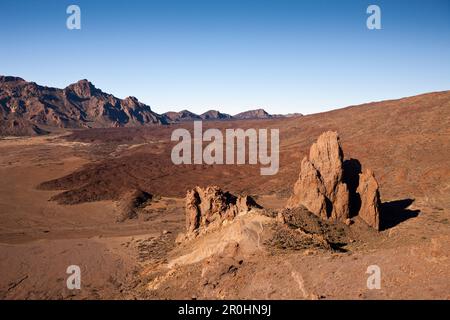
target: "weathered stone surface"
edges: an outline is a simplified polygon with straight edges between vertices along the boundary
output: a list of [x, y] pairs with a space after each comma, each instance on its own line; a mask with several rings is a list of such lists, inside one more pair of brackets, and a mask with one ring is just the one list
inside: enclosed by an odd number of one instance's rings
[[339, 183], [336, 188], [334, 192], [330, 195], [330, 199], [333, 204], [333, 208], [331, 218], [336, 220], [345, 221], [349, 216], [349, 192], [346, 184], [342, 183]]
[[192, 232], [198, 228], [200, 224], [200, 206], [199, 208], [200, 201], [200, 197], [197, 191], [195, 189], [187, 192], [186, 199], [185, 209], [186, 215], [186, 228], [187, 232]]
[[379, 186], [375, 178], [374, 173], [370, 170], [366, 170], [360, 174], [359, 185], [357, 191], [360, 196], [361, 200], [361, 206], [359, 212], [359, 216], [370, 226], [377, 230], [381, 229], [380, 228], [380, 222], [379, 213], [380, 203]]
[[322, 134], [310, 149], [309, 160], [305, 157], [302, 162], [300, 175], [294, 187], [294, 192], [292, 196], [288, 201], [287, 208], [294, 208], [301, 205], [307, 208], [311, 212], [324, 219], [335, 219], [345, 221], [349, 216], [349, 194], [347, 186], [343, 182], [343, 154], [337, 133], [329, 131]]
[[40, 86], [35, 83], [26, 81], [20, 78], [0, 76], [0, 135], [11, 134], [30, 134], [33, 130], [37, 135], [47, 131], [41, 128], [53, 127], [66, 128], [115, 127], [120, 126], [128, 127], [168, 123], [166, 118], [152, 111], [150, 106], [143, 104], [132, 96], [122, 100], [100, 90], [87, 80], [81, 80], [62, 89]]
[[355, 159], [348, 160], [348, 165], [357, 165], [357, 169], [351, 168], [344, 169], [344, 157], [337, 133], [329, 131], [322, 134], [311, 147], [309, 155], [302, 160], [300, 173], [292, 194], [287, 203], [287, 208], [296, 208], [303, 207], [323, 219], [328, 219], [346, 222], [350, 217], [350, 210], [353, 210], [352, 216], [359, 214], [363, 220], [375, 229], [379, 230], [379, 213], [380, 201], [378, 184], [372, 172], [368, 171], [358, 176], [357, 172], [360, 168], [360, 163]]
[[252, 198], [248, 196], [235, 196], [227, 192], [223, 192], [218, 186], [209, 186], [205, 188], [197, 187], [187, 192], [186, 199], [186, 227], [187, 233], [192, 233], [198, 230], [206, 229], [211, 223], [219, 223], [227, 220], [231, 220], [240, 213], [248, 211], [254, 208], [260, 208]]
[[325, 192], [325, 188], [321, 180], [320, 175], [311, 162], [305, 157], [301, 164], [300, 176], [295, 185], [293, 194], [288, 201], [287, 206], [289, 208], [295, 208], [300, 206], [304, 206], [310, 211], [322, 218], [326, 219], [327, 216]]
[[319, 136], [316, 143], [313, 144], [310, 149], [309, 159], [312, 164], [320, 173], [321, 179], [325, 188], [327, 197], [332, 198], [337, 187], [342, 181], [343, 167], [343, 153], [339, 142], [339, 138], [337, 132], [328, 131]]

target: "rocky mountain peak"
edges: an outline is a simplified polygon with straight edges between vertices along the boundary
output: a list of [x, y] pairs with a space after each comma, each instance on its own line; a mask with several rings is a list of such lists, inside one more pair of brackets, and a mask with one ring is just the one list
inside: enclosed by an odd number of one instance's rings
[[75, 83], [68, 86], [67, 88], [71, 90], [77, 94], [80, 97], [86, 98], [94, 96], [96, 92], [97, 92], [101, 91], [95, 87], [91, 82], [86, 79], [82, 79]]
[[25, 80], [23, 78], [11, 76], [0, 76], [0, 83], [15, 82], [25, 82]]
[[208, 111], [200, 115], [201, 118], [205, 120], [218, 120], [231, 119], [232, 117], [231, 115], [223, 113], [217, 110], [208, 110]]
[[136, 103], [139, 103], [139, 101], [136, 97], [132, 96], [129, 96], [124, 99], [124, 100]]
[[260, 109], [251, 110], [240, 113], [235, 115], [234, 117], [238, 119], [262, 119], [271, 118], [271, 115], [268, 113], [263, 109], [259, 108]]

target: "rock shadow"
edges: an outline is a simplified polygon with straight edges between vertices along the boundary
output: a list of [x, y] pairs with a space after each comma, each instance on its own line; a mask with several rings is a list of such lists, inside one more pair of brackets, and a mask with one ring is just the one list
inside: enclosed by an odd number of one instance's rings
[[362, 166], [359, 160], [351, 158], [353, 159], [344, 160], [343, 165], [343, 181], [347, 186], [349, 193], [349, 212], [350, 218], [355, 217], [359, 212], [361, 205], [361, 200], [360, 195], [356, 192], [359, 185], [359, 175], [362, 171]]
[[388, 229], [393, 227], [411, 218], [417, 217], [421, 210], [411, 210], [407, 208], [414, 202], [414, 199], [404, 199], [402, 200], [398, 200], [387, 202], [382, 203], [380, 207], [380, 231]]

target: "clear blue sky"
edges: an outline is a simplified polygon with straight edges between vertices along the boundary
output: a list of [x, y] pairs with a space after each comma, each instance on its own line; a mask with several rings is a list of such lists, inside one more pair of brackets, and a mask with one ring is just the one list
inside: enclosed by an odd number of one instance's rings
[[[0, 74], [17, 76], [48, 86], [64, 87], [80, 79], [87, 78], [100, 88], [121, 98], [131, 95], [148, 104], [157, 112], [187, 108], [195, 112], [217, 109], [233, 114], [249, 108], [262, 107], [271, 113], [313, 113], [359, 103], [450, 89], [450, 0], [335, 1], [266, 0], [206, 0], [110, 1], [42, 0], [38, 1], [0, 0]], [[366, 8], [371, 4], [380, 5], [382, 12], [382, 30], [371, 31], [366, 28]], [[81, 7], [82, 29], [69, 31], [66, 27], [66, 7], [74, 3]]]

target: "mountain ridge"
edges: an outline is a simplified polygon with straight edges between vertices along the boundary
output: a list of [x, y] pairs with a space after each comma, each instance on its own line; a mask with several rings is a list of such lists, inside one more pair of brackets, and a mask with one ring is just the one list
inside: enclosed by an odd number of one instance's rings
[[[104, 92], [87, 79], [83, 79], [69, 85], [62, 89], [38, 85], [37, 83], [27, 81], [20, 77], [0, 75], [0, 136], [12, 135], [13, 136], [46, 134], [50, 128], [97, 128], [120, 127], [135, 127], [151, 125], [165, 125], [184, 121], [203, 120], [224, 120], [241, 119], [239, 115], [235, 117], [217, 110], [210, 110], [198, 115], [187, 110], [176, 112], [171, 111], [161, 114], [154, 112], [149, 105], [141, 102], [135, 97], [129, 96], [123, 99], [118, 98], [111, 94]], [[242, 119], [266, 119], [273, 116], [259, 108], [258, 112], [252, 110], [243, 112], [249, 116]]]

